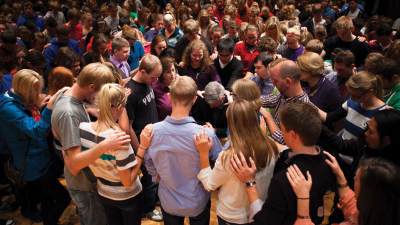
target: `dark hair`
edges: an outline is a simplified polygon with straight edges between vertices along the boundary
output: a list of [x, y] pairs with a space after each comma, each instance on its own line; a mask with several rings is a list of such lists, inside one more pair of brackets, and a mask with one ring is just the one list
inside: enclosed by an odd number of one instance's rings
[[316, 144], [319, 138], [321, 132], [322, 126], [322, 122], [319, 116], [319, 114], [316, 108], [310, 104], [302, 102], [292, 102], [284, 105], [281, 109], [279, 113], [281, 123], [287, 131], [293, 131], [298, 134], [301, 140], [305, 146], [312, 146]]
[[391, 81], [392, 77], [395, 75], [396, 75], [400, 76], [400, 69], [398, 64], [395, 60], [385, 57], [381, 65], [380, 75], [383, 77], [381, 78]]
[[334, 59], [334, 62], [337, 63], [342, 63], [348, 67], [352, 66], [355, 62], [355, 58], [354, 54], [350, 51], [349, 50], [345, 50], [337, 53]]
[[278, 45], [278, 43], [272, 38], [268, 36], [262, 36], [259, 41], [259, 45], [258, 45], [260, 53], [261, 52], [273, 52], [275, 53], [277, 49]]
[[1, 34], [1, 39], [2, 43], [7, 44], [16, 44], [17, 40], [17, 38], [16, 33], [12, 30], [9, 29], [5, 31]]
[[79, 61], [80, 59], [79, 55], [76, 54], [73, 50], [68, 47], [61, 47], [58, 52], [54, 60], [53, 66], [55, 67], [60, 66], [68, 68], [72, 68], [75, 62]]
[[380, 24], [376, 31], [376, 34], [379, 36], [388, 36], [392, 35], [392, 28], [389, 24], [385, 23], [381, 23], [383, 24]]
[[25, 56], [21, 59], [20, 68], [18, 69], [30, 69], [34, 70], [39, 73], [44, 72], [39, 70], [44, 70], [46, 65], [46, 61], [45, 58], [41, 52], [37, 50], [30, 50], [32, 51], [28, 51]]
[[234, 51], [235, 43], [233, 39], [231, 38], [224, 38], [220, 40], [217, 46], [217, 51], [220, 52], [226, 52], [233, 53]]
[[260, 53], [255, 59], [254, 62], [262, 61], [261, 62], [265, 67], [269, 67], [268, 66], [272, 61], [274, 61], [274, 57], [265, 52]]
[[175, 48], [173, 48], [168, 46], [167, 48], [162, 51], [159, 57], [170, 57], [174, 58], [176, 56], [176, 52]]
[[361, 162], [359, 169], [360, 181], [360, 190], [357, 202], [357, 207], [359, 211], [359, 225], [389, 225], [400, 224], [400, 173], [399, 175], [400, 167], [382, 158], [370, 158]]
[[[175, 63], [175, 59], [172, 57], [167, 56], [165, 57], [161, 57], [160, 62], [161, 60], [162, 70], [163, 75], [164, 73], [164, 72], [168, 70], [171, 64], [174, 65]], [[163, 76], [162, 74], [159, 78], [160, 83], [161, 82], [165, 82], [163, 80]]]
[[54, 28], [58, 27], [56, 26], [58, 25], [56, 20], [52, 17], [49, 17], [45, 19], [45, 27]]
[[[385, 109], [387, 110], [382, 110], [377, 112], [374, 116], [375, 119], [377, 123], [377, 127], [380, 137], [381, 141], [382, 140], [386, 137], [390, 137], [390, 145], [392, 149], [396, 151], [395, 153], [396, 153], [400, 156], [400, 151], [398, 154], [397, 152], [400, 148], [400, 133], [398, 129], [399, 129], [400, 125], [400, 111], [393, 109]], [[398, 159], [400, 162], [400, 158]]]
[[166, 41], [166, 38], [164, 36], [160, 35], [156, 35], [153, 39], [151, 43], [151, 51], [150, 49], [151, 54], [156, 55], [157, 55], [155, 50], [155, 46], [159, 43], [163, 41]]

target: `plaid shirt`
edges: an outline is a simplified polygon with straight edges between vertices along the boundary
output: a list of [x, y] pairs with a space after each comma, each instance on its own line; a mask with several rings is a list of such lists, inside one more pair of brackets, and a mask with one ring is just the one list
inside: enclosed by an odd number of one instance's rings
[[[287, 103], [301, 101], [299, 102], [311, 103], [308, 96], [304, 91], [303, 94], [296, 96], [288, 98], [287, 98], [281, 94], [275, 95], [272, 94], [268, 95], [263, 95], [261, 96], [262, 106], [268, 108], [275, 108], [273, 117], [275, 121], [278, 126], [280, 125], [279, 114], [280, 108]], [[281, 144], [285, 144], [282, 134], [280, 130], [276, 130], [278, 131], [273, 132], [271, 136], [276, 141]]]

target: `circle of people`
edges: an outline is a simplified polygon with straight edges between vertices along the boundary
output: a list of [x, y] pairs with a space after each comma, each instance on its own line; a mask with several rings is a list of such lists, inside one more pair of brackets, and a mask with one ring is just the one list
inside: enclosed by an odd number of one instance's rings
[[[37, 212], [44, 225], [56, 225], [65, 209], [73, 200], [82, 225], [139, 225], [143, 216], [169, 225], [184, 224], [185, 216], [192, 225], [210, 225], [211, 192], [217, 190], [216, 212], [219, 225], [238, 224], [304, 225], [321, 224], [400, 225], [400, 111], [400, 19], [395, 21], [385, 16], [372, 15], [362, 1], [319, 1], [193, 0], [149, 1], [131, 0], [106, 3], [102, 1], [5, 1], [0, 10], [0, 79], [1, 155], [8, 155], [13, 170], [18, 172], [23, 184], [15, 182], [15, 176], [8, 179], [24, 197], [20, 198], [21, 213]], [[58, 181], [61, 174], [66, 178], [66, 188]], [[155, 209], [159, 200], [161, 211]]]

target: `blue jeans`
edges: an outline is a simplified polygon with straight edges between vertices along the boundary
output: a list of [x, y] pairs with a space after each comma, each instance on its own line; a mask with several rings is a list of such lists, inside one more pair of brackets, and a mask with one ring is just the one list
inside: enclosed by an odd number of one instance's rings
[[[204, 210], [198, 215], [194, 217], [189, 217], [190, 225], [209, 225], [210, 221], [210, 211], [211, 201], [209, 201]], [[177, 216], [169, 214], [163, 210], [162, 210], [164, 225], [183, 225], [184, 223], [184, 218], [186, 217]]]
[[78, 209], [80, 220], [81, 225], [107, 225], [107, 222], [105, 214], [104, 209], [98, 197], [97, 193], [85, 191], [73, 190], [68, 189], [71, 198], [75, 203]]

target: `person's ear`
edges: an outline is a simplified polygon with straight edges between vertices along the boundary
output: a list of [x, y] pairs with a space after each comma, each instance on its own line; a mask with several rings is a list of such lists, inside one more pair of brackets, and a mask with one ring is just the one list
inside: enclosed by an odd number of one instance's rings
[[95, 84], [89, 84], [88, 86], [91, 91], [95, 92], [96, 91], [96, 87]]
[[391, 140], [389, 136], [384, 136], [381, 142], [383, 143], [381, 144], [385, 147], [391, 144]]

